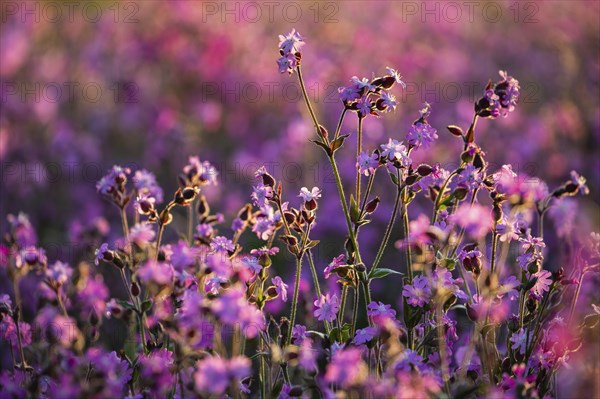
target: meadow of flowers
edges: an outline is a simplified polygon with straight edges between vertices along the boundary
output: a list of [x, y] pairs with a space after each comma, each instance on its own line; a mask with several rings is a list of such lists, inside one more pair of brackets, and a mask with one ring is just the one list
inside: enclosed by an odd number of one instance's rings
[[[171, 98], [164, 98], [148, 134], [120, 139], [120, 129], [138, 129], [148, 121], [145, 101], [62, 111], [50, 101], [34, 102], [36, 118], [26, 119], [28, 104], [15, 100], [12, 84], [3, 84], [2, 132], [36, 130], [43, 121], [52, 131], [0, 142], [3, 159], [3, 200], [7, 202], [0, 256], [0, 398], [246, 398], [543, 398], [598, 397], [600, 370], [598, 352], [600, 241], [597, 224], [595, 148], [560, 146], [544, 128], [562, 120], [566, 132], [590, 125], [597, 140], [597, 98], [572, 110], [565, 99], [544, 112], [564, 112], [542, 123], [527, 111], [528, 90], [519, 74], [472, 64], [475, 79], [485, 73], [472, 100], [456, 103], [456, 114], [441, 100], [415, 102], [410, 124], [397, 123], [412, 83], [401, 62], [371, 66], [364, 55], [349, 51], [331, 102], [325, 104], [313, 89], [326, 86], [330, 67], [311, 48], [320, 38], [293, 30], [267, 37], [269, 63], [242, 71], [265, 83], [280, 78], [298, 89], [299, 100], [283, 105], [286, 111], [251, 126], [248, 115], [275, 111], [243, 98], [228, 104], [244, 110], [239, 115], [224, 108], [228, 100], [196, 101], [192, 108], [202, 123], [202, 137], [225, 128], [229, 136], [208, 138], [196, 155], [189, 155], [185, 138], [194, 124]], [[105, 150], [116, 163], [94, 179], [92, 195], [88, 185], [62, 176], [54, 187], [52, 163], [37, 163], [32, 185], [22, 185], [21, 161], [33, 160], [38, 134], [64, 157], [75, 170], [85, 158], [98, 159]], [[241, 65], [250, 65], [253, 57], [215, 28], [203, 44], [215, 57], [201, 67], [202, 82], [221, 73], [234, 76], [215, 54], [237, 51]], [[274, 125], [281, 126], [282, 136], [268, 141], [260, 131], [232, 159], [244, 159], [250, 184], [239, 183], [240, 169], [229, 176], [228, 148], [249, 131]], [[180, 33], [173, 33], [170, 44], [154, 43], [182, 56], [174, 61], [188, 76], [175, 78], [182, 94], [195, 85], [196, 52], [178, 54]], [[102, 75], [104, 53], [132, 51], [121, 41], [109, 50], [101, 41], [87, 50], [81, 65], [92, 65]], [[140, 46], [140, 76], [169, 56]], [[292, 179], [277, 166], [293, 163], [315, 171], [315, 179]], [[1, 71], [4, 78], [26, 73], [16, 50]], [[13, 35], [9, 45], [27, 48], [21, 25], [4, 24], [3, 30]], [[65, 197], [61, 203], [30, 195], [38, 184]], [[45, 244], [68, 228], [71, 252]], [[194, 9], [175, 2], [172, 11], [191, 24]], [[89, 124], [99, 136], [80, 135], [73, 123]], [[41, 73], [51, 74], [58, 61], [50, 59]], [[388, 38], [372, 45], [382, 52]]]

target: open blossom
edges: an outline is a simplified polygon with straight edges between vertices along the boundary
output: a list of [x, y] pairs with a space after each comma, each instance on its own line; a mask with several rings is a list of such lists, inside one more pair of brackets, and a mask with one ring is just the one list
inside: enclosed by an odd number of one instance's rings
[[549, 291], [549, 289], [553, 282], [551, 278], [552, 274], [550, 271], [545, 270], [541, 270], [530, 277], [534, 278], [538, 278], [537, 279], [534, 285], [530, 290], [540, 298], [544, 293]]
[[358, 157], [356, 166], [361, 174], [368, 176], [375, 173], [375, 171], [379, 165], [379, 162], [376, 154], [370, 154], [366, 151], [360, 153]]
[[331, 297], [329, 293], [325, 295], [321, 295], [321, 298], [314, 301], [314, 305], [318, 308], [314, 312], [314, 316], [318, 318], [321, 321], [325, 320], [330, 322], [336, 319], [337, 313], [339, 309], [339, 302], [338, 298], [335, 294]]
[[496, 118], [501, 115], [505, 117], [514, 110], [519, 98], [520, 92], [519, 82], [511, 76], [508, 75], [506, 71], [499, 71], [502, 80], [494, 84], [489, 84], [484, 90], [483, 96], [476, 104], [476, 112], [479, 117]]
[[144, 169], [135, 172], [132, 180], [134, 187], [139, 195], [145, 195], [152, 198], [159, 203], [163, 201], [163, 191], [161, 187], [157, 184], [156, 178], [154, 174]]
[[298, 345], [308, 338], [307, 334], [307, 330], [305, 326], [298, 324], [296, 324], [292, 329], [292, 337], [294, 341], [293, 342]]
[[345, 264], [345, 256], [346, 255], [342, 254], [332, 260], [329, 264], [324, 270], [324, 275], [326, 279], [329, 278], [334, 269], [335, 269]]
[[174, 272], [172, 266], [168, 264], [159, 262], [155, 262], [154, 260], [150, 260], [137, 270], [137, 274], [140, 280], [145, 283], [153, 283], [159, 285], [168, 285], [172, 283], [174, 275]]
[[422, 146], [422, 147], [426, 148], [430, 146], [438, 137], [437, 130], [432, 127], [427, 123], [417, 122], [411, 126], [406, 136], [407, 141], [409, 144], [418, 148]]
[[484, 237], [491, 229], [493, 225], [493, 221], [491, 211], [484, 206], [477, 204], [472, 205], [468, 204], [462, 204], [457, 208], [455, 212], [450, 218], [454, 223], [465, 229], [466, 234], [476, 239]]
[[259, 185], [253, 187], [253, 191], [251, 195], [252, 201], [255, 206], [260, 207], [267, 205], [269, 201], [273, 196], [273, 187], [266, 185]]
[[301, 49], [305, 44], [304, 40], [297, 31], [293, 29], [286, 35], [279, 35], [279, 49], [281, 57], [277, 61], [280, 73], [285, 73], [292, 74], [294, 70], [299, 64], [297, 55], [301, 54]]
[[191, 156], [188, 160], [188, 164], [183, 168], [183, 172], [179, 177], [180, 184], [185, 187], [196, 187], [208, 185], [218, 185], [218, 172], [214, 166], [208, 161], [200, 161], [199, 157], [195, 156]]
[[276, 291], [278, 295], [284, 302], [287, 301], [287, 293], [288, 285], [284, 283], [282, 279], [278, 276], [277, 276], [272, 279], [272, 283], [274, 284], [275, 288]]
[[232, 241], [222, 236], [216, 236], [212, 241], [210, 245], [211, 249], [216, 252], [224, 251], [225, 252], [230, 252], [235, 250], [235, 247]]
[[312, 200], [321, 198], [321, 191], [318, 187], [314, 187], [309, 191], [306, 187], [302, 187], [298, 196], [302, 198], [305, 202], [311, 201]]
[[377, 103], [378, 109], [381, 103], [381, 107], [384, 107], [384, 112], [390, 112], [396, 109], [397, 103], [396, 97], [392, 94], [389, 93], [385, 91], [384, 90], [381, 94], [380, 100]]
[[527, 231], [526, 235], [519, 239], [522, 244], [522, 249], [526, 251], [531, 249], [535, 251], [539, 251], [546, 246], [543, 240], [543, 238], [539, 237], [533, 237], [529, 231]]
[[527, 339], [527, 330], [525, 329], [520, 329], [519, 331], [512, 334], [510, 338], [510, 342], [512, 343], [511, 347], [513, 350], [517, 350], [519, 353], [524, 354], [526, 349]]
[[400, 73], [396, 70], [392, 68], [388, 67], [386, 67], [386, 70], [388, 74], [394, 78], [395, 82], [399, 84], [405, 89], [406, 87], [406, 85], [404, 81], [402, 81], [402, 77]]
[[414, 278], [412, 286], [408, 284], [404, 286], [402, 294], [406, 298], [408, 304], [417, 307], [422, 307], [431, 300], [431, 290], [428, 279], [424, 276], [419, 276]]
[[356, 345], [361, 345], [366, 343], [372, 340], [375, 336], [378, 330], [374, 327], [367, 327], [365, 328], [356, 330], [355, 336], [352, 342]]
[[10, 225], [11, 234], [10, 234], [12, 238], [20, 248], [36, 245], [37, 241], [37, 235], [29, 220], [28, 216], [20, 212], [17, 217], [11, 214], [7, 215], [7, 220]]
[[47, 279], [51, 282], [60, 286], [64, 284], [68, 281], [72, 274], [73, 270], [68, 264], [58, 261], [53, 264], [48, 266], [45, 273]]
[[360, 384], [367, 376], [368, 371], [365, 363], [362, 359], [362, 351], [357, 348], [349, 348], [347, 349], [339, 350], [332, 356], [332, 360], [327, 366], [325, 377], [326, 382], [337, 384], [343, 388], [349, 387], [353, 385]]
[[155, 236], [155, 232], [151, 224], [144, 222], [136, 224], [132, 227], [130, 231], [129, 236], [130, 241], [134, 243], [140, 247], [142, 247], [149, 243], [153, 240]]
[[373, 301], [373, 302], [369, 303], [367, 307], [367, 313], [369, 317], [382, 317], [395, 318], [396, 314], [395, 310], [391, 308], [391, 305]]
[[581, 193], [583, 195], [588, 195], [589, 193], [589, 189], [586, 184], [586, 179], [582, 176], [581, 176], [574, 170], [570, 172], [571, 179], [571, 183], [575, 185], [577, 188], [577, 192]]
[[198, 361], [194, 378], [195, 386], [198, 391], [218, 395], [222, 395], [229, 385], [231, 381], [235, 381], [239, 382], [251, 374], [251, 363], [249, 359], [245, 357], [239, 356], [229, 359], [220, 358], [215, 356], [210, 356]]
[[381, 157], [389, 159], [391, 161], [398, 161], [403, 166], [407, 167], [411, 165], [412, 161], [408, 155], [406, 147], [400, 142], [396, 140], [390, 138], [387, 144], [380, 145], [381, 151]]

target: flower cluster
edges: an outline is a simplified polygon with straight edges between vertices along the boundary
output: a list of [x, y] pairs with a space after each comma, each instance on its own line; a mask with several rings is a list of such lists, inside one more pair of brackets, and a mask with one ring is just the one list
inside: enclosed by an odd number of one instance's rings
[[[600, 320], [600, 308], [580, 295], [589, 275], [600, 272], [600, 235], [591, 233], [586, 242], [568, 242], [568, 262], [545, 260], [553, 246], [551, 229], [543, 226], [546, 213], [560, 220], [576, 194], [589, 194], [585, 179], [576, 173], [554, 190], [517, 172], [509, 165], [492, 169], [474, 136], [477, 118], [494, 117], [514, 111], [519, 90], [518, 81], [502, 72], [503, 81], [488, 87], [465, 134], [456, 124], [446, 127], [452, 135], [462, 139], [456, 169], [416, 162], [411, 152], [432, 146], [439, 134], [427, 121], [432, 108], [426, 103], [403, 139], [395, 138], [363, 152], [362, 134], [357, 135], [356, 186], [349, 198], [334, 154], [343, 150], [347, 137], [337, 130], [331, 139], [306, 98], [318, 138], [313, 142], [325, 152], [335, 179], [346, 234], [325, 236], [338, 255], [325, 265], [317, 255], [323, 244], [313, 237], [332, 220], [318, 216], [329, 191], [316, 187], [302, 187], [299, 192], [287, 197], [284, 184], [263, 166], [258, 169], [249, 199], [225, 226], [225, 215], [213, 212], [204, 193], [218, 183], [216, 167], [193, 156], [179, 174], [179, 187], [163, 207], [164, 193], [152, 172], [115, 166], [96, 184], [100, 194], [117, 206], [122, 230], [95, 246], [95, 256], [77, 263], [55, 260], [37, 243], [37, 233], [25, 214], [9, 215], [1, 251], [0, 274], [8, 284], [0, 294], [0, 335], [8, 366], [0, 371], [1, 397], [77, 398], [82, 397], [172, 398], [195, 397], [341, 397], [406, 398], [466, 397], [552, 398], [558, 373], [578, 355], [580, 346]], [[341, 90], [342, 120], [348, 110], [357, 112], [359, 131], [364, 117], [390, 111], [398, 105], [388, 90], [396, 83], [403, 85], [399, 74], [389, 67], [387, 76], [371, 79], [352, 78], [352, 85]], [[386, 228], [373, 257], [361, 245], [365, 225], [370, 224], [382, 201], [372, 190], [376, 182], [395, 194]], [[294, 30], [280, 39], [280, 71], [291, 73], [299, 67], [303, 38]], [[118, 329], [126, 336], [113, 342], [106, 332]], [[399, 251], [382, 267], [389, 246]], [[395, 290], [377, 289], [382, 279]], [[566, 238], [565, 225], [557, 225], [558, 235]], [[414, 206], [417, 199], [428, 206]]]

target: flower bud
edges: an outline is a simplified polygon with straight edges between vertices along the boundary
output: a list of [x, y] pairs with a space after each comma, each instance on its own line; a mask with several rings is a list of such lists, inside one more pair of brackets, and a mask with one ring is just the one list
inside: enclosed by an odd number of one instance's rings
[[429, 165], [425, 164], [420, 164], [417, 169], [417, 173], [421, 176], [424, 177], [432, 173], [433, 172], [433, 168]]
[[315, 210], [317, 207], [317, 203], [315, 199], [310, 199], [312, 200], [306, 201], [304, 203], [304, 207], [306, 210], [311, 211]]
[[375, 197], [374, 199], [367, 203], [365, 207], [365, 211], [370, 214], [374, 212], [377, 208], [380, 201], [379, 197]]
[[197, 212], [201, 219], [202, 218], [207, 217], [210, 213], [210, 208], [208, 203], [204, 195], [200, 195], [197, 208]]
[[453, 125], [448, 125], [447, 128], [452, 135], [459, 137], [463, 136], [463, 131], [459, 126]]
[[141, 291], [139, 286], [135, 281], [131, 283], [131, 292], [132, 296], [137, 297], [139, 296]]

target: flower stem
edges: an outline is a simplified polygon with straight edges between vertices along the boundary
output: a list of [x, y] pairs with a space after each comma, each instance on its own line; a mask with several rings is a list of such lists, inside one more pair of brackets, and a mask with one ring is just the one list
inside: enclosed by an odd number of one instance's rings
[[355, 337], [354, 336], [356, 330], [356, 326], [358, 313], [359, 302], [360, 296], [360, 291], [357, 286], [354, 291], [354, 298], [353, 313], [352, 322], [351, 333], [351, 337]]
[[[406, 202], [407, 198], [406, 197], [406, 189], [405, 187], [402, 197], [402, 210], [404, 234], [405, 240], [408, 240], [409, 234], [410, 233], [409, 220], [408, 212]], [[413, 271], [412, 258], [411, 247], [409, 242], [407, 242], [406, 249], [407, 266], [409, 277], [409, 284], [412, 284], [413, 280]]]
[[287, 336], [286, 341], [286, 346], [290, 345], [292, 333], [292, 329], [295, 324], [295, 320], [296, 316], [298, 300], [299, 291], [301, 275], [302, 257], [297, 257], [296, 273], [296, 277], [293, 297], [292, 304], [290, 319], [290, 325]]
[[397, 214], [400, 202], [402, 190], [398, 187], [396, 196], [391, 217], [389, 221], [386, 229], [381, 243], [372, 266], [372, 270], [376, 270], [377, 267], [382, 257], [388, 242]]
[[496, 253], [498, 237], [498, 234], [495, 229], [494, 229], [492, 241], [492, 251], [490, 265], [490, 269], [491, 273], [494, 273], [495, 269], [496, 257]]
[[[319, 134], [319, 124], [316, 117], [315, 113], [310, 103], [306, 90], [301, 71], [301, 67], [299, 65], [297, 68], [297, 72], [301, 89], [303, 94], [304, 99], [315, 127], [317, 134]], [[341, 121], [340, 124], [341, 126]]]
[[[358, 158], [362, 150], [362, 121], [363, 119], [360, 115], [358, 118], [358, 124], [357, 147], [357, 151], [356, 156], [358, 160]], [[361, 174], [359, 169], [357, 167], [356, 174], [356, 189], [355, 200], [360, 202], [361, 194]]]

